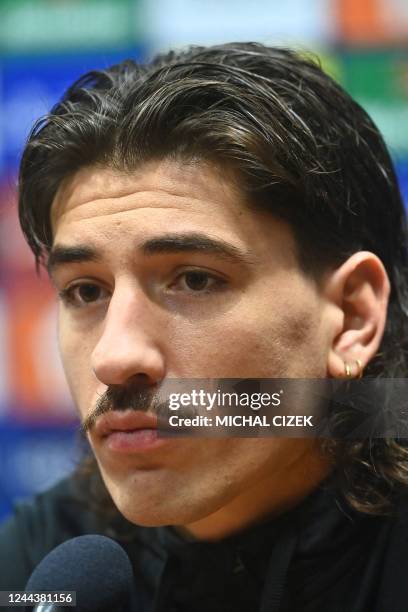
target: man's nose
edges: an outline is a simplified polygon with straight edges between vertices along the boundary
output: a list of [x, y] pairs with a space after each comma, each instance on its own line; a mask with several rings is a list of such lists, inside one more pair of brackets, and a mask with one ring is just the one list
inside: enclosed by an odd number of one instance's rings
[[132, 288], [114, 289], [105, 318], [102, 334], [92, 354], [92, 368], [98, 380], [107, 385], [124, 385], [130, 378], [139, 377], [149, 384], [155, 384], [164, 378], [165, 372], [165, 360], [163, 352], [157, 341], [162, 334], [162, 327], [158, 318], [158, 306], [151, 302], [142, 291]]

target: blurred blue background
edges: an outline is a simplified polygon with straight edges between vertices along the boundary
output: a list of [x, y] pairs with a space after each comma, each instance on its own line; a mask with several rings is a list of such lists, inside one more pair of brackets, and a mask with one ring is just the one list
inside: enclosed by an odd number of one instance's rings
[[87, 70], [106, 67], [127, 57], [143, 60], [160, 51], [189, 44], [207, 44], [237, 40], [252, 40], [310, 50], [319, 56], [325, 69], [345, 87], [371, 114], [383, 133], [395, 160], [404, 197], [408, 202], [408, 2], [404, 0], [223, 0], [0, 0], [0, 520], [10, 512], [14, 502], [45, 488], [72, 469], [78, 457], [75, 414], [62, 374], [56, 343], [54, 296], [44, 275], [39, 280], [35, 275], [33, 258], [25, 244], [18, 226], [15, 198], [16, 173], [23, 144], [35, 119], [47, 112], [69, 84]]

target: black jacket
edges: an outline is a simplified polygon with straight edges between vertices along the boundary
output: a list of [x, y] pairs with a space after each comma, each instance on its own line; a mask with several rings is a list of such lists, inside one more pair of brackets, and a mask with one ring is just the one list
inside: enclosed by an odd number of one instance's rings
[[82, 534], [95, 533], [107, 535], [117, 540], [127, 552], [134, 567], [137, 610], [142, 612], [312, 612], [408, 612], [408, 496], [402, 496], [393, 517], [371, 517], [354, 512], [324, 483], [298, 506], [286, 514], [216, 543], [186, 541], [174, 528], [147, 528], [133, 525], [121, 517], [109, 522], [100, 519], [76, 498], [72, 479], [66, 479], [28, 504], [18, 505], [12, 518], [0, 527], [0, 590], [23, 590], [32, 570], [48, 552], [65, 540]]

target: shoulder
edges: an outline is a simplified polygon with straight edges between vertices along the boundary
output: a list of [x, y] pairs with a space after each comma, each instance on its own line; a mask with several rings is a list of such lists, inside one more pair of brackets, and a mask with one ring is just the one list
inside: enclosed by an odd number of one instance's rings
[[36, 496], [32, 501], [17, 504], [12, 517], [0, 526], [0, 590], [22, 590], [34, 568], [49, 551], [62, 542], [70, 538], [87, 533], [94, 533], [100, 531], [97, 518], [76, 499], [73, 488], [72, 477], [63, 480], [48, 490]]
[[395, 507], [395, 512], [388, 522], [389, 526], [387, 541], [377, 601], [377, 606], [376, 610], [386, 610], [390, 612], [398, 612], [405, 608], [408, 597], [408, 583], [407, 579], [408, 571], [408, 490], [401, 494]]
[[395, 546], [404, 548], [404, 550], [407, 560], [408, 565], [408, 488], [401, 493], [395, 505], [395, 510], [391, 518], [390, 547]]

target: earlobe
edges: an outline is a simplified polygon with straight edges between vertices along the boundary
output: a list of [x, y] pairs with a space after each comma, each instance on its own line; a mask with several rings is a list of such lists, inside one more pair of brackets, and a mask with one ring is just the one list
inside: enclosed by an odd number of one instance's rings
[[360, 378], [363, 376], [364, 368], [363, 361], [359, 358], [355, 359], [352, 361], [344, 361], [338, 354], [334, 353], [329, 355], [328, 365], [329, 367], [329, 375], [334, 378], [344, 378], [346, 379], [351, 378]]
[[336, 296], [337, 307], [342, 310], [342, 328], [333, 335], [332, 342], [329, 350], [327, 368], [329, 376], [338, 378], [359, 377], [362, 371], [375, 355], [379, 348], [384, 332], [390, 288], [388, 276], [380, 259], [374, 254], [370, 252], [359, 252], [354, 254], [332, 275], [331, 284], [331, 290]]

